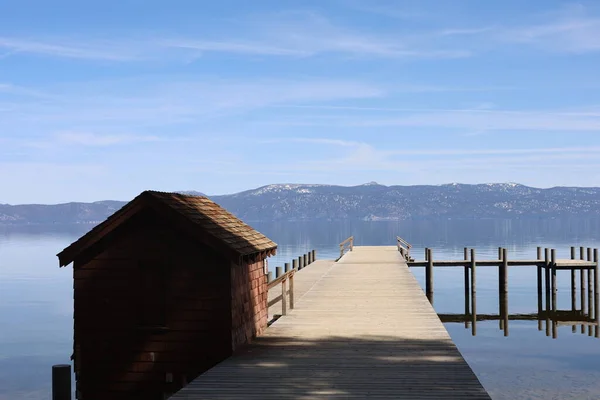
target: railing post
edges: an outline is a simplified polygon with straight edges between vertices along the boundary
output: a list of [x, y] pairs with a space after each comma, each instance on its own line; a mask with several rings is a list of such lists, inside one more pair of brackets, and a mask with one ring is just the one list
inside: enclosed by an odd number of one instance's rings
[[303, 254], [303, 267], [309, 266], [308, 265], [307, 260], [307, 254], [305, 254], [307, 253]]
[[273, 279], [273, 272], [271, 271], [269, 271], [267, 277], [267, 282], [271, 282]]
[[294, 273], [291, 273], [289, 277], [289, 295], [290, 309], [294, 309]]
[[275, 277], [278, 278], [282, 275], [282, 268], [281, 266], [277, 266], [276, 269]]
[[470, 297], [469, 292], [470, 292], [469, 273], [469, 265], [465, 262], [469, 259], [468, 248], [464, 247], [464, 257], [465, 263], [464, 268], [464, 288], [465, 310], [465, 328], [469, 327], [470, 322], [468, 318], [470, 311], [469, 301]]
[[475, 336], [476, 334], [476, 314], [477, 316], [476, 307], [476, 254], [475, 249], [471, 249], [471, 306], [472, 328], [472, 335]]
[[290, 271], [290, 263], [284, 263], [284, 272], [286, 273]]
[[[582, 267], [580, 270], [580, 297], [581, 311], [584, 315], [587, 313], [586, 298], [585, 294], [587, 285], [586, 284], [586, 280], [584, 270]], [[582, 245], [580, 248], [580, 260], [585, 260], [585, 249]], [[584, 334], [585, 332], [585, 326], [581, 324], [581, 333]]]
[[600, 295], [598, 291], [599, 287], [598, 288], [599, 277], [598, 275], [599, 271], [598, 248], [594, 249], [594, 260], [595, 264], [594, 271], [594, 286], [595, 308], [594, 306], [595, 312], [594, 318], [596, 323], [595, 330], [595, 336], [596, 338], [600, 337]]
[[316, 259], [316, 249], [313, 249], [312, 252], [312, 258], [313, 262], [316, 261], [317, 257]]
[[350, 251], [353, 251], [353, 244], [354, 238], [355, 237], [351, 236], [350, 245]]
[[509, 333], [508, 325], [509, 323], [508, 300], [508, 252], [506, 248], [503, 248], [502, 255], [503, 262], [502, 263], [502, 267], [503, 271], [502, 275], [503, 279], [502, 286], [503, 309], [504, 331], [504, 336], [508, 337]]
[[303, 261], [302, 263], [303, 259], [302, 256], [299, 256], [298, 259], [298, 270], [302, 270], [300, 269], [304, 268]]
[[61, 364], [57, 365], [52, 365], [52, 400], [71, 400], [71, 366], [68, 364]]
[[[594, 309], [593, 286], [593, 281], [592, 268], [588, 267], [587, 271], [588, 281], [588, 317], [592, 319], [595, 311]], [[592, 248], [587, 248], [587, 261], [592, 262], [593, 260], [593, 252]], [[590, 324], [588, 327], [588, 335], [592, 337], [592, 327]]]
[[[571, 311], [574, 313], [576, 310], [577, 297], [576, 294], [576, 271], [575, 267], [572, 267], [570, 272], [571, 280]], [[576, 260], [576, 248], [572, 245], [570, 249], [570, 254], [571, 260]], [[572, 332], [575, 333], [576, 331], [576, 325], [572, 325]]]
[[342, 244], [340, 244], [340, 259], [343, 256], [344, 252], [344, 245]]
[[556, 299], [557, 295], [556, 268], [556, 250], [552, 248], [551, 252], [552, 274], [552, 317], [553, 315], [552, 322], [552, 335], [555, 340], [557, 337], [557, 322], [555, 317], [557, 308], [557, 304]]
[[543, 311], [543, 302], [542, 297], [543, 293], [542, 265], [541, 267], [540, 261], [542, 258], [542, 248], [538, 246], [537, 258], [538, 262], [537, 269], [537, 283], [538, 317], [538, 330], [541, 331], [542, 329], [542, 320], [541, 316]]
[[286, 295], [287, 289], [286, 291], [287, 283], [287, 279], [285, 279], [281, 282], [282, 294], [282, 316], [285, 316], [287, 313], [287, 302]]
[[550, 291], [550, 253], [548, 248], [544, 248], [544, 266], [545, 288], [545, 302], [546, 308], [545, 306], [546, 316], [546, 336], [550, 336], [550, 331], [551, 325], [550, 327], [551, 322], [550, 317], [551, 308], [550, 301], [551, 296]]
[[298, 268], [297, 260], [295, 259], [293, 259], [292, 262], [292, 268], [295, 270], [299, 269]]
[[428, 261], [429, 259], [429, 249], [427, 246], [425, 249], [425, 261]]

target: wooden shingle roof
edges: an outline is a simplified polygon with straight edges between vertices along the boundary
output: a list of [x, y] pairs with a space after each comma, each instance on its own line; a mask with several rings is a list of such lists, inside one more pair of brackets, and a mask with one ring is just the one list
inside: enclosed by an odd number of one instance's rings
[[150, 207], [164, 211], [163, 215], [167, 218], [172, 218], [189, 224], [192, 231], [197, 230], [219, 242], [236, 256], [245, 257], [260, 254], [267, 256], [274, 255], [278, 245], [242, 221], [225, 209], [206, 197], [154, 191], [144, 191], [134, 199], [94, 228], [82, 237], [58, 254], [60, 266], [68, 265], [81, 252], [90, 247], [108, 233], [112, 231], [143, 208]]

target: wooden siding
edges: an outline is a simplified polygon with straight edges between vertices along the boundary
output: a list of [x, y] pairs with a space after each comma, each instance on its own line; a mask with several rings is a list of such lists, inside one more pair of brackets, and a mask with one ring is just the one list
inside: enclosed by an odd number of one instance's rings
[[[74, 262], [74, 325], [75, 365], [78, 391], [82, 400], [107, 399], [163, 399], [163, 393], [172, 393], [186, 383], [231, 354], [230, 334], [231, 330], [230, 262], [210, 248], [167, 226], [148, 213], [129, 221], [104, 244], [102, 251], [95, 251], [91, 259], [89, 253]], [[143, 326], [139, 311], [145, 310], [147, 318], [152, 319], [152, 306], [147, 308], [148, 294], [142, 291], [140, 270], [146, 265], [164, 269], [164, 293], [151, 294], [153, 301], [164, 302], [166, 327]]]
[[264, 272], [263, 260], [250, 264], [239, 265], [235, 264], [231, 264], [231, 276], [232, 288], [231, 292], [232, 336], [232, 349], [234, 351], [244, 344], [249, 343], [258, 335], [262, 334], [267, 325], [267, 277]]

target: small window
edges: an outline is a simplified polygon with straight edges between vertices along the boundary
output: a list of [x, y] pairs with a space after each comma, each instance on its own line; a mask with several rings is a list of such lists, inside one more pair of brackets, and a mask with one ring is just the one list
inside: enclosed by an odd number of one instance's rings
[[139, 290], [138, 294], [139, 304], [138, 311], [139, 325], [145, 327], [166, 327], [166, 268], [163, 263], [152, 261], [143, 261], [139, 263]]

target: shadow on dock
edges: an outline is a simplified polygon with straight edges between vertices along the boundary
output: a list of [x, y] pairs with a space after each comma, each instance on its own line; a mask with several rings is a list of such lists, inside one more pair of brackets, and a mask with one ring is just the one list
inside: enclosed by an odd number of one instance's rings
[[[238, 352], [231, 358], [203, 374], [172, 398], [267, 399], [349, 398], [379, 398], [486, 399], [490, 398], [456, 348], [452, 340], [400, 340], [396, 337], [374, 336], [355, 338], [333, 336], [319, 339], [279, 337], [257, 338], [251, 346]], [[460, 389], [455, 386], [457, 380], [462, 382]]]

